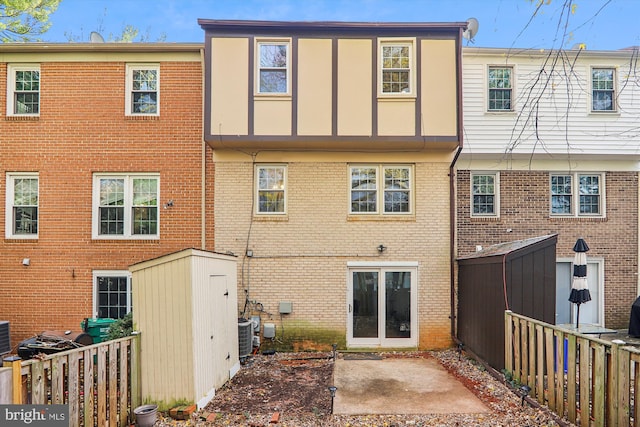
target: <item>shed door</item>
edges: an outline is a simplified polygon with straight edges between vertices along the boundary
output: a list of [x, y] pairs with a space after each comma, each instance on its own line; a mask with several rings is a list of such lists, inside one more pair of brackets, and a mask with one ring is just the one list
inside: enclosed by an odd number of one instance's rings
[[229, 296], [227, 280], [227, 276], [219, 275], [211, 275], [210, 280], [215, 297], [212, 302], [211, 312], [212, 316], [210, 318], [212, 331], [211, 342], [212, 346], [210, 354], [213, 356], [213, 360], [215, 383], [216, 388], [221, 386], [229, 379], [230, 357], [228, 346], [231, 341], [228, 339], [230, 331], [234, 332], [238, 329], [236, 325], [229, 325], [227, 320], [229, 317]]

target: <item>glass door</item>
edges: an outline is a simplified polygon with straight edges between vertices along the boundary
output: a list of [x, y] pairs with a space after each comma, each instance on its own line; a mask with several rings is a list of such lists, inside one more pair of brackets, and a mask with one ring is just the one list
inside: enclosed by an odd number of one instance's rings
[[415, 286], [416, 273], [415, 269], [397, 269], [373, 268], [371, 269], [351, 269], [350, 274], [348, 311], [348, 345], [354, 347], [360, 346], [365, 347], [381, 346], [386, 347], [411, 347], [417, 345], [416, 293]]

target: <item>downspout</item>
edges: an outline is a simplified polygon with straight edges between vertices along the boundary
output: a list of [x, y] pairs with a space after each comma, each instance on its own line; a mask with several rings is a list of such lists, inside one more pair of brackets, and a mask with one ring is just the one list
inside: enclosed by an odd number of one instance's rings
[[204, 94], [205, 86], [205, 72], [204, 49], [200, 48], [201, 68], [201, 128], [201, 139], [202, 137], [201, 146], [201, 249], [206, 251], [206, 149], [207, 145], [204, 136], [205, 98]]
[[463, 147], [463, 107], [462, 84], [462, 48], [461, 44], [463, 29], [461, 26], [456, 42], [457, 44], [457, 103], [458, 107], [457, 112], [458, 133], [459, 145], [449, 168], [450, 201], [450, 329], [451, 337], [454, 342], [458, 342], [456, 334], [456, 315], [455, 292], [455, 283], [456, 247], [456, 179], [455, 166]]

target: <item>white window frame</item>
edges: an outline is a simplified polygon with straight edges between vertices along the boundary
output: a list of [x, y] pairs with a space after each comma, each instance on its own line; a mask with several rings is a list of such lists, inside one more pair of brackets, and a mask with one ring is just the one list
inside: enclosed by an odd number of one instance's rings
[[[34, 117], [39, 117], [41, 109], [41, 97], [42, 77], [39, 64], [9, 64], [7, 68], [7, 99], [6, 103], [7, 109], [7, 116]], [[15, 104], [16, 84], [16, 71], [37, 71], [39, 74], [39, 80], [37, 95], [38, 93], [38, 113], [19, 113], [15, 112], [16, 102]], [[31, 92], [36, 93], [36, 90]]]
[[92, 297], [93, 305], [92, 310], [94, 318], [99, 318], [99, 299], [98, 281], [100, 277], [126, 277], [127, 281], [127, 303], [126, 314], [132, 311], [132, 273], [127, 270], [93, 270], [93, 286]]
[[[93, 177], [92, 225], [92, 238], [106, 240], [156, 240], [160, 238], [160, 189], [161, 183], [159, 174], [143, 173], [128, 174], [122, 173], [96, 173]], [[155, 179], [157, 182], [157, 192], [156, 203], [157, 215], [156, 234], [133, 234], [133, 221], [132, 217], [133, 201], [133, 179]], [[100, 179], [124, 179], [124, 193], [123, 234], [100, 234]]]
[[[413, 164], [388, 164], [349, 164], [347, 173], [348, 177], [348, 211], [350, 216], [382, 216], [386, 217], [395, 216], [410, 216], [414, 215], [415, 205], [414, 199], [415, 195], [415, 168]], [[375, 180], [375, 190], [366, 190], [369, 191], [375, 191], [376, 196], [375, 205], [375, 211], [371, 212], [365, 211], [361, 212], [353, 210], [353, 192], [358, 190], [352, 189], [352, 174], [354, 169], [376, 169]], [[385, 169], [407, 169], [409, 172], [409, 188], [406, 190], [390, 189], [385, 188]], [[391, 191], [403, 191], [409, 194], [408, 198], [409, 208], [408, 212], [385, 212], [385, 194]]]
[[[31, 172], [15, 172], [6, 174], [6, 193], [5, 216], [5, 235], [7, 239], [38, 239], [38, 233], [40, 228], [39, 219], [40, 215], [39, 190], [39, 174]], [[38, 203], [36, 206], [38, 219], [36, 219], [38, 232], [26, 234], [18, 233], [14, 233], [14, 218], [13, 207], [14, 209], [15, 183], [15, 179], [26, 179], [38, 179]]]
[[[515, 89], [516, 85], [515, 78], [515, 67], [512, 65], [505, 65], [495, 64], [493, 65], [488, 65], [486, 69], [486, 76], [485, 80], [486, 88], [486, 111], [490, 113], [507, 113], [515, 111]], [[505, 88], [491, 88], [490, 81], [490, 71], [493, 69], [506, 69], [510, 70], [510, 81], [511, 85], [509, 89], [510, 91], [510, 109], [490, 109], [490, 92], [495, 89], [500, 90]]]
[[[416, 97], [416, 78], [417, 70], [415, 50], [416, 42], [416, 38], [378, 38], [378, 97], [396, 98], [408, 97], [412, 98]], [[405, 92], [384, 92], [384, 73], [385, 72], [383, 51], [385, 47], [408, 47], [409, 51], [409, 90]]]
[[[256, 39], [255, 46], [255, 67], [256, 71], [255, 78], [255, 94], [263, 96], [290, 96], [291, 92], [291, 39], [285, 39]], [[279, 45], [284, 45], [286, 48], [286, 64], [285, 68], [286, 80], [286, 88], [284, 92], [272, 91], [261, 91], [261, 71], [264, 69], [282, 70], [282, 67], [262, 67], [260, 59], [262, 46], [276, 46]]]
[[[611, 66], [591, 66], [589, 70], [589, 80], [590, 94], [589, 99], [590, 103], [589, 105], [589, 109], [591, 113], [600, 114], [609, 114], [618, 112], [617, 97], [618, 92], [617, 81], [618, 71], [617, 67]], [[596, 70], [611, 70], [613, 73], [612, 80], [613, 88], [610, 90], [612, 94], [612, 109], [594, 109], [594, 93], [596, 89], [594, 89], [593, 81], [594, 71]]]
[[[254, 188], [254, 203], [255, 207], [254, 211], [255, 215], [262, 216], [280, 216], [287, 215], [288, 183], [288, 166], [285, 164], [256, 164], [254, 170], [255, 177], [254, 179], [255, 183]], [[273, 211], [260, 211], [260, 192], [263, 191], [283, 192], [283, 210], [275, 212]], [[265, 169], [273, 169], [271, 168], [281, 169], [283, 174], [283, 179], [282, 188], [261, 188], [260, 175], [260, 170]]]
[[[606, 173], [602, 172], [553, 172], [549, 174], [549, 185], [548, 189], [549, 195], [549, 213], [550, 217], [561, 217], [602, 218], [606, 217]], [[580, 213], [580, 205], [579, 180], [581, 176], [599, 176], [599, 190], [600, 204], [599, 202], [600, 213], [596, 214], [588, 213]], [[571, 213], [553, 213], [553, 206], [552, 180], [554, 176], [571, 176]]]
[[[130, 63], [126, 65], [126, 76], [125, 105], [125, 116], [160, 116], [160, 92], [161, 88], [160, 81], [160, 64], [140, 63]], [[133, 111], [133, 93], [135, 92], [133, 88], [133, 73], [140, 70], [145, 71], [155, 71], [157, 77], [155, 94], [156, 92], [156, 111], [152, 113], [139, 113]], [[155, 92], [152, 90], [147, 90], [143, 92]]]
[[[474, 171], [470, 173], [469, 185], [470, 197], [470, 216], [476, 218], [500, 218], [500, 173], [493, 171]], [[494, 191], [493, 195], [494, 199], [494, 213], [474, 213], [474, 202], [474, 176], [493, 176], [494, 180]]]

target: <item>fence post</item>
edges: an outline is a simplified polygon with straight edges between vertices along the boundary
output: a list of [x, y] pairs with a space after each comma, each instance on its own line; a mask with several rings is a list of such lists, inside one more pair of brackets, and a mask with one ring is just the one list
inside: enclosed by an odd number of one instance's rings
[[141, 381], [140, 360], [140, 333], [138, 332], [133, 335], [131, 343], [131, 408], [133, 412], [133, 409], [141, 405], [142, 401]]
[[22, 382], [21, 367], [22, 359], [18, 356], [11, 356], [3, 359], [3, 367], [12, 367], [12, 400], [13, 404], [22, 404]]
[[513, 336], [512, 313], [510, 310], [506, 310], [505, 313], [505, 370], [513, 375]]

